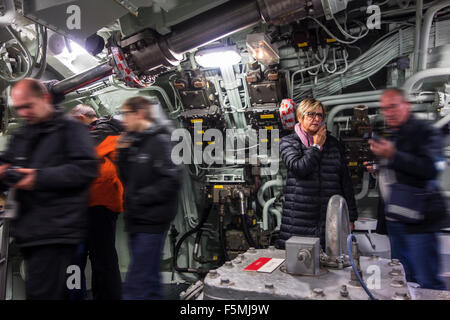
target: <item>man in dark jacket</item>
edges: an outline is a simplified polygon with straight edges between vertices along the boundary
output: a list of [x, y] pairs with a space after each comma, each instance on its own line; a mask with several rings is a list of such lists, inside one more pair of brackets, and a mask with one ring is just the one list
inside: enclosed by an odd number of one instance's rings
[[[438, 174], [446, 167], [443, 159], [440, 133], [424, 121], [416, 119], [411, 113], [410, 103], [406, 100], [403, 92], [398, 89], [389, 89], [384, 92], [380, 100], [381, 111], [390, 130], [389, 139], [379, 138], [375, 140], [369, 140], [372, 152], [380, 158], [379, 183], [381, 196], [385, 202], [389, 198], [394, 182], [419, 188], [428, 187], [430, 195], [427, 200], [423, 221], [418, 223], [406, 223], [400, 220], [385, 216], [384, 210], [379, 210], [379, 224], [386, 224], [387, 230], [391, 245], [391, 256], [400, 260], [404, 266], [407, 280], [418, 283], [423, 288], [445, 290], [445, 284], [439, 276], [439, 269], [440, 265], [437, 233], [442, 229], [449, 226], [449, 216], [446, 210], [445, 204], [437, 183]], [[373, 172], [373, 167], [369, 165], [368, 170]]]
[[80, 291], [74, 290], [73, 299], [85, 299], [87, 295], [84, 273], [88, 254], [91, 262], [92, 272], [92, 292], [94, 300], [121, 300], [121, 279], [117, 253], [115, 248], [116, 224], [119, 213], [123, 211], [123, 187], [118, 175], [118, 171], [114, 162], [117, 141], [123, 129], [119, 121], [109, 116], [97, 118], [95, 111], [91, 106], [81, 104], [74, 107], [70, 112], [71, 116], [88, 125], [92, 137], [96, 146], [97, 156], [100, 160], [99, 177], [94, 180], [90, 188], [90, 199], [88, 211], [88, 236], [87, 243], [80, 245], [76, 260], [83, 272], [82, 287]]
[[130, 234], [130, 241], [131, 261], [123, 289], [123, 299], [139, 300], [150, 299], [163, 299], [159, 275], [159, 266], [165, 238], [171, 222], [175, 217], [177, 210], [178, 191], [180, 187], [180, 180], [181, 174], [180, 167], [174, 164], [171, 158], [172, 144], [168, 125], [154, 119], [155, 110], [158, 106], [158, 102], [142, 97], [133, 97], [124, 102], [122, 106], [123, 123], [127, 133], [119, 141], [119, 170], [125, 189], [125, 213], [126, 229]]
[[[68, 268], [77, 245], [85, 239], [87, 232], [87, 219], [86, 212], [88, 200], [88, 185], [97, 175], [97, 160], [92, 143], [85, 126], [67, 117], [51, 104], [51, 98], [45, 87], [35, 79], [24, 79], [16, 84], [10, 92], [16, 114], [26, 122], [12, 137], [7, 149], [1, 158], [3, 164], [0, 168], [0, 181], [4, 189], [11, 187], [16, 189], [16, 200], [19, 206], [17, 217], [12, 224], [12, 235], [23, 253], [26, 264], [26, 291], [27, 299], [65, 299], [67, 295], [66, 283]], [[16, 184], [11, 177], [12, 170], [22, 176]]]

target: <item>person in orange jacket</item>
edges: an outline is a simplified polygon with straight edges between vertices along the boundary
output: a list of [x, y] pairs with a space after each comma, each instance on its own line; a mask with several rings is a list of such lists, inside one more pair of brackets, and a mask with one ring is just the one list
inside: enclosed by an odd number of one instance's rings
[[79, 248], [75, 262], [80, 266], [82, 273], [82, 290], [75, 290], [71, 296], [75, 300], [87, 298], [84, 270], [88, 255], [91, 261], [92, 273], [92, 292], [94, 300], [120, 300], [122, 289], [121, 279], [115, 243], [116, 223], [119, 213], [123, 211], [123, 186], [118, 176], [117, 169], [114, 162], [116, 153], [117, 140], [123, 130], [121, 123], [112, 117], [104, 117], [98, 118], [94, 109], [87, 105], [78, 105], [69, 112], [71, 116], [88, 125], [92, 137], [96, 146], [96, 151], [100, 162], [98, 178], [93, 181], [90, 190], [90, 201], [88, 210], [89, 224], [87, 243]]

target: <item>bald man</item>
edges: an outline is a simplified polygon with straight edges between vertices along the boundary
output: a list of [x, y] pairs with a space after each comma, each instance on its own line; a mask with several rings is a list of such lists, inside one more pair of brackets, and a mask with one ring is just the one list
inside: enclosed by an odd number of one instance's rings
[[[380, 110], [385, 119], [388, 129], [389, 139], [380, 138], [369, 140], [371, 150], [379, 159], [380, 169], [378, 173], [380, 191], [383, 201], [380, 207], [377, 232], [382, 232], [380, 226], [384, 225], [390, 240], [391, 248], [391, 256], [400, 260], [404, 266], [408, 282], [418, 283], [422, 288], [441, 290], [447, 289], [439, 274], [440, 265], [437, 233], [442, 229], [450, 226], [450, 219], [438, 185], [438, 175], [446, 167], [442, 152], [440, 133], [425, 121], [415, 118], [411, 110], [411, 106], [401, 89], [387, 89], [380, 98]], [[411, 200], [403, 203], [409, 195], [428, 194], [421, 200], [417, 201], [418, 196], [413, 196]], [[421, 204], [425, 207], [419, 214], [415, 215], [419, 208]], [[373, 167], [368, 165], [368, 170], [373, 172]], [[423, 213], [423, 219], [419, 218]]]
[[0, 187], [4, 190], [11, 188], [16, 189], [16, 200], [18, 204], [17, 218], [12, 221], [12, 235], [23, 254], [26, 264], [26, 299], [66, 299], [70, 283], [77, 285], [75, 280], [67, 281], [73, 270], [68, 269], [72, 257], [78, 244], [85, 239], [87, 232], [87, 217], [86, 212], [88, 203], [89, 185], [97, 175], [98, 161], [87, 128], [82, 124], [64, 115], [60, 108], [53, 106], [47, 89], [39, 81], [32, 79], [23, 79], [12, 88], [11, 97], [15, 114], [25, 122], [13, 135], [6, 150], [0, 157]]

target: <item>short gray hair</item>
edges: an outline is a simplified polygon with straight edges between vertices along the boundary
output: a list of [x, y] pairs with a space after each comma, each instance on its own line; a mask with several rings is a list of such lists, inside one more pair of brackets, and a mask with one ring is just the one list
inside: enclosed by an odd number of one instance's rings
[[90, 106], [85, 104], [80, 104], [76, 106], [68, 113], [72, 116], [78, 116], [82, 115], [90, 119], [91, 119], [98, 116], [97, 115], [93, 107]]

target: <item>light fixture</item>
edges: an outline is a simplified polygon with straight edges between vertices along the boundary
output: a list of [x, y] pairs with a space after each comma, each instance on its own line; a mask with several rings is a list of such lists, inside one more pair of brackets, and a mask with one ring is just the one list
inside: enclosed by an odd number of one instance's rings
[[279, 56], [277, 48], [272, 45], [269, 39], [266, 34], [262, 33], [255, 33], [247, 35], [247, 47], [249, 51], [253, 58], [264, 65], [268, 66], [279, 63]]
[[235, 46], [227, 46], [225, 47], [218, 47], [206, 49], [199, 50], [195, 55], [195, 59], [198, 64], [203, 67], [208, 68], [216, 68], [235, 65], [241, 61], [241, 57], [238, 51]]

